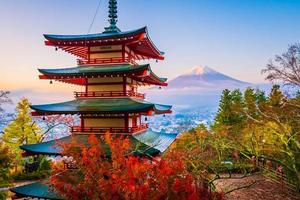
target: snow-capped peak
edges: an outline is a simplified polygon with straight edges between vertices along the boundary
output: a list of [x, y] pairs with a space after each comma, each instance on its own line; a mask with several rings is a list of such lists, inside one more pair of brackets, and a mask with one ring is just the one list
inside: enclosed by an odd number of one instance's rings
[[201, 75], [209, 73], [217, 73], [216, 71], [206, 66], [205, 67], [201, 66], [197, 66], [195, 67], [190, 69], [185, 73], [183, 74], [186, 75]]

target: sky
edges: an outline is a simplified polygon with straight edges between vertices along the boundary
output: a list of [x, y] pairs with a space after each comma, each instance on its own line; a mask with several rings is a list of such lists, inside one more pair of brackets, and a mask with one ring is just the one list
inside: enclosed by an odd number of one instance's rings
[[[139, 28], [147, 25], [151, 38], [159, 49], [165, 52], [165, 61], [151, 62], [153, 70], [162, 77], [174, 78], [195, 66], [208, 66], [218, 71], [247, 82], [258, 83], [264, 82], [264, 76], [260, 74], [261, 69], [265, 66], [269, 59], [285, 51], [289, 45], [300, 41], [300, 0], [166, 0], [118, 0], [118, 27], [125, 31]], [[99, 1], [98, 0], [0, 0], [0, 7], [0, 75], [0, 88], [17, 92], [21, 94], [40, 93], [47, 94], [51, 93], [59, 97], [67, 91], [75, 90], [73, 86], [63, 84], [49, 85], [48, 81], [39, 80], [37, 68], [49, 68], [72, 67], [76, 66], [76, 58], [66, 53], [44, 45], [43, 33], [60, 34], [87, 34]], [[102, 32], [107, 24], [108, 0], [101, 0], [100, 9], [96, 17], [90, 33]], [[45, 99], [49, 98], [46, 94]]]

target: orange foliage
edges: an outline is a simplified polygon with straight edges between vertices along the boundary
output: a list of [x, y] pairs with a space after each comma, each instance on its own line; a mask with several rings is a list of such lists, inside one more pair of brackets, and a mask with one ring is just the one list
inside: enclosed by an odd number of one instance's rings
[[107, 134], [103, 140], [110, 146], [111, 156], [108, 157], [102, 142], [100, 142], [98, 138], [93, 135], [89, 136], [89, 147], [84, 146], [73, 141], [72, 143], [63, 145], [65, 155], [71, 156], [76, 164], [77, 169], [69, 170], [64, 169], [62, 165], [57, 165], [53, 168], [56, 175], [52, 175], [51, 183], [55, 190], [65, 198], [74, 200], [81, 199], [138, 199], [148, 200], [173, 199], [188, 199], [192, 200], [203, 199], [224, 199], [222, 194], [211, 192], [206, 188], [203, 187], [202, 182], [196, 179], [192, 174], [188, 172], [181, 158], [185, 154], [181, 152], [170, 152], [167, 157], [159, 159], [150, 159], [147, 157], [138, 157], [133, 155], [129, 150], [131, 145], [129, 139], [112, 136]]

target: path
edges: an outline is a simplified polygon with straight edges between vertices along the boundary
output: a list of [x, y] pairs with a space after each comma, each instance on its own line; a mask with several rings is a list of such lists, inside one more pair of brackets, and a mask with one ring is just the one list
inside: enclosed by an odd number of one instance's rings
[[[219, 179], [214, 182], [216, 186], [218, 191], [222, 191], [225, 192], [233, 190], [233, 191], [225, 195], [228, 200], [300, 200], [300, 194], [293, 191], [285, 187], [282, 188], [281, 184], [278, 183], [264, 176], [260, 175], [254, 175], [242, 178]], [[245, 186], [241, 189], [235, 190], [236, 189]]]

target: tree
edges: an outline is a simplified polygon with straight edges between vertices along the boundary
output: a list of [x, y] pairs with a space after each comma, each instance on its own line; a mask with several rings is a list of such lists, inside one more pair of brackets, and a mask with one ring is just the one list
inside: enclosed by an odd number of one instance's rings
[[2, 182], [8, 179], [7, 173], [8, 175], [8, 170], [12, 163], [13, 155], [10, 151], [10, 150], [0, 139], [0, 186]]
[[300, 154], [299, 156], [300, 148], [300, 123], [299, 125], [300, 117], [300, 97], [290, 98], [286, 97], [280, 90], [279, 86], [274, 85], [267, 101], [262, 104], [255, 104], [255, 112], [258, 116], [248, 113], [247, 116], [252, 122], [251, 130], [253, 134], [251, 138], [253, 143], [253, 137], [256, 140], [257, 148], [260, 148], [261, 154], [264, 154], [268, 158], [275, 161], [283, 166], [285, 172], [291, 179], [295, 181], [300, 189]]
[[128, 138], [106, 135], [104, 140], [109, 146], [111, 152], [111, 156], [107, 157], [106, 150], [98, 138], [93, 135], [89, 137], [89, 146], [83, 146], [74, 140], [69, 144], [62, 145], [65, 155], [71, 156], [76, 164], [77, 169], [71, 170], [65, 170], [61, 165], [57, 165], [54, 169], [54, 176], [52, 176], [50, 183], [61, 196], [67, 199], [176, 199], [223, 199], [222, 194], [210, 192], [188, 171], [182, 160], [184, 153], [178, 151], [170, 153], [169, 155], [160, 159], [151, 159], [144, 157], [135, 157], [129, 149], [131, 145]]
[[240, 90], [235, 90], [231, 91], [227, 89], [223, 90], [222, 95], [220, 101], [219, 108], [213, 123], [212, 128], [216, 133], [221, 131], [222, 132], [226, 131], [229, 136], [234, 138], [239, 136], [241, 126], [243, 126], [243, 122], [245, 121], [245, 117], [242, 111], [243, 109], [244, 104], [243, 100], [243, 96]]
[[41, 133], [40, 131], [41, 136], [39, 142], [41, 142], [48, 139], [48, 140], [51, 139], [68, 135], [70, 134], [69, 129], [70, 127], [74, 126], [75, 122], [75, 118], [70, 115], [49, 115], [47, 116], [39, 117], [35, 117], [34, 119], [34, 123], [37, 123], [42, 129]]
[[9, 91], [6, 91], [0, 90], [0, 120], [1, 118], [0, 122], [0, 126], [2, 125], [6, 125], [6, 124], [11, 116], [11, 114], [5, 113], [5, 111], [3, 107], [1, 106], [4, 104], [11, 104], [12, 102], [8, 95], [9, 95]]
[[267, 73], [266, 80], [273, 81], [282, 81], [286, 84], [300, 87], [300, 43], [298, 44], [294, 44], [289, 47], [287, 51], [280, 56], [278, 55], [275, 56], [275, 64], [272, 60], [267, 64], [266, 68], [262, 70], [262, 73]]
[[42, 131], [40, 127], [35, 123], [34, 122], [30, 113], [30, 104], [27, 98], [22, 98], [16, 107], [16, 116], [14, 120], [7, 126], [3, 129], [4, 134], [3, 134], [2, 138], [5, 143], [11, 150], [15, 156], [14, 159], [14, 164], [16, 168], [20, 164], [21, 158], [21, 150], [19, 146], [27, 144], [32, 144], [37, 142], [40, 141], [42, 135], [40, 134]]

